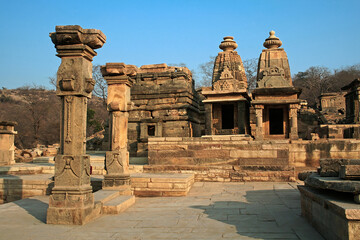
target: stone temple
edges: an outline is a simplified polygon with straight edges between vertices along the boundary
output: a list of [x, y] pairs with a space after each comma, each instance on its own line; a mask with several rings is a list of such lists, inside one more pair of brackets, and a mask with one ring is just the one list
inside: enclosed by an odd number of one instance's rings
[[[342, 89], [349, 91], [346, 95], [346, 119], [349, 123], [337, 127], [343, 132], [351, 132], [346, 139], [342, 134], [329, 134], [324, 138], [307, 140], [298, 137], [298, 114], [301, 90], [293, 86], [288, 58], [280, 40], [272, 30], [269, 37], [265, 39], [258, 63], [256, 89], [249, 93], [247, 80], [241, 57], [235, 49], [239, 47], [233, 37], [225, 36], [219, 46], [221, 50], [215, 59], [212, 78], [212, 86], [195, 89], [191, 71], [187, 68], [170, 66], [165, 63], [139, 66], [122, 63], [107, 63], [101, 67], [102, 74], [108, 85], [107, 109], [109, 114], [108, 146], [104, 157], [99, 160], [93, 159], [86, 151], [86, 110], [95, 82], [92, 78], [92, 60], [97, 54], [94, 49], [101, 48], [106, 41], [105, 35], [99, 30], [82, 28], [76, 25], [56, 26], [56, 31], [50, 34], [61, 62], [57, 74], [57, 94], [61, 101], [61, 134], [59, 151], [52, 166], [14, 167], [14, 137], [17, 133], [13, 122], [0, 122], [0, 164], [5, 166], [0, 172], [5, 176], [0, 183], [2, 187], [0, 193], [2, 203], [38, 195], [47, 195], [46, 222], [50, 224], [83, 225], [102, 215], [121, 213], [135, 203], [135, 197], [172, 197], [187, 196], [194, 183], [215, 182], [297, 182], [302, 179], [306, 185], [299, 185], [302, 215], [327, 239], [357, 239], [360, 234], [360, 189], [359, 182], [360, 176], [359, 103], [358, 98], [359, 78]], [[236, 209], [235, 220], [251, 213], [258, 214], [259, 206], [247, 208], [256, 197], [249, 197], [247, 202], [240, 202], [235, 202], [211, 202], [225, 209], [236, 203], [242, 206]], [[223, 201], [235, 189], [240, 192], [242, 188], [228, 183], [227, 188], [208, 198], [206, 188], [194, 201], [211, 200], [213, 196]], [[194, 209], [206, 209], [208, 216], [219, 207], [193, 205]], [[132, 164], [131, 159], [142, 157], [146, 160], [139, 166]], [[20, 177], [25, 173], [37, 173], [30, 177]], [[261, 186], [266, 183], [252, 185], [252, 191]], [[232, 211], [226, 221], [235, 216]], [[35, 176], [43, 180], [30, 180]], [[271, 188], [271, 194], [277, 189]]]

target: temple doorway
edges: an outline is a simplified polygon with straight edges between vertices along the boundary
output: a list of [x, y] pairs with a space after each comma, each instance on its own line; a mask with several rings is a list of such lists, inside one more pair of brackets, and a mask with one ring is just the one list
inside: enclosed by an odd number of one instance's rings
[[222, 125], [222, 129], [233, 129], [234, 127], [234, 105], [232, 104], [223, 104], [225, 105], [221, 105], [221, 115]]
[[280, 135], [284, 134], [284, 115], [283, 108], [270, 108], [269, 111], [269, 131], [270, 135]]

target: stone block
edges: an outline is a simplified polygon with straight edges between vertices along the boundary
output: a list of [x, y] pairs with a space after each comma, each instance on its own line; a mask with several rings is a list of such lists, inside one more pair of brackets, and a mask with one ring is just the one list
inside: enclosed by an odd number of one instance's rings
[[157, 182], [155, 183], [151, 182], [149, 183], [148, 184], [148, 188], [152, 188], [165, 189], [172, 189], [173, 187], [173, 183], [163, 182]]
[[352, 203], [345, 201], [343, 197], [341, 198], [333, 194], [329, 194], [304, 186], [298, 186], [301, 194], [301, 207], [302, 215], [327, 239], [358, 239], [360, 232], [360, 205], [358, 204]]
[[230, 157], [235, 158], [277, 158], [277, 151], [273, 150], [262, 150], [258, 151], [246, 150], [231, 150], [230, 153]]
[[360, 164], [358, 165], [344, 165], [340, 166], [339, 177], [343, 179], [349, 179], [356, 180], [360, 180]]
[[132, 188], [146, 188], [148, 187], [148, 183], [146, 182], [132, 182], [131, 185]]
[[325, 177], [337, 177], [339, 176], [340, 166], [343, 165], [358, 165], [360, 164], [360, 160], [356, 159], [320, 159], [320, 176]]
[[189, 187], [189, 184], [185, 183], [174, 183], [173, 186], [174, 189], [185, 189]]

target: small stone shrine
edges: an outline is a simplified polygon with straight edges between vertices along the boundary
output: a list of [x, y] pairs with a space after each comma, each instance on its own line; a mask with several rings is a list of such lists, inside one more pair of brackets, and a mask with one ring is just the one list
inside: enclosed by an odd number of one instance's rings
[[269, 36], [263, 44], [266, 49], [263, 50], [259, 58], [257, 77], [257, 84], [256, 88], [252, 93], [252, 107], [251, 112], [256, 114], [251, 114], [251, 123], [252, 135], [258, 140], [271, 138], [282, 139], [287, 138], [294, 139], [298, 139], [297, 116], [297, 111], [300, 105], [299, 97], [301, 90], [293, 86], [291, 76], [287, 55], [283, 48], [279, 48], [283, 43], [275, 36], [275, 32], [271, 31]]
[[148, 137], [196, 137], [201, 135], [200, 100], [198, 93], [194, 90], [194, 83], [190, 70], [185, 67], [180, 67], [168, 66], [165, 64], [142, 65], [137, 71], [136, 75], [132, 77], [134, 80], [134, 85], [131, 89], [131, 101], [135, 104], [129, 114], [129, 149], [131, 156], [142, 157], [146, 157], [148, 150]]
[[359, 104], [360, 97], [359, 99], [360, 91], [360, 80], [359, 78], [354, 80], [349, 84], [343, 87], [342, 86], [342, 90], [346, 90], [349, 92], [345, 95], [346, 107], [346, 122], [348, 123], [352, 123], [359, 124], [360, 122], [360, 102]]
[[224, 38], [219, 47], [224, 52], [219, 52], [214, 64], [212, 82], [212, 87], [203, 88], [202, 93], [206, 98], [203, 102], [205, 106], [205, 135], [221, 135], [244, 134], [249, 134], [249, 101], [250, 99], [247, 93], [247, 79], [241, 58], [237, 51], [234, 51], [238, 45], [233, 39], [234, 38], [229, 36]]
[[129, 153], [127, 148], [128, 142], [128, 124], [129, 110], [131, 110], [130, 89], [133, 83], [133, 79], [130, 77], [136, 75], [137, 67], [133, 65], [126, 65], [123, 63], [107, 63], [106, 65], [101, 67], [102, 74], [108, 85], [108, 95], [107, 99], [108, 109], [110, 113], [109, 132], [110, 151], [106, 151], [106, 170], [107, 174], [104, 176], [103, 189], [117, 189], [127, 192], [126, 195], [131, 193], [130, 185], [129, 162]]
[[60, 149], [59, 153], [55, 158], [55, 166], [54, 187], [51, 192], [47, 214], [47, 223], [54, 224], [84, 224], [99, 215], [100, 208], [95, 209], [94, 201], [94, 197], [90, 183], [90, 157], [86, 153], [86, 133], [87, 103], [96, 82], [92, 79], [92, 58], [97, 55], [94, 49], [101, 48], [106, 41], [106, 37], [100, 30], [92, 29], [83, 29], [77, 25], [70, 25], [68, 26], [56, 26], [56, 32], [50, 33], [51, 40], [55, 45], [57, 52], [57, 56], [61, 58], [61, 64], [57, 73], [57, 86], [56, 93], [61, 99], [62, 104], [61, 114]]
[[10, 165], [15, 163], [14, 155], [15, 151], [15, 147], [14, 142], [15, 136], [17, 133], [14, 129], [14, 128], [16, 124], [15, 122], [7, 121], [1, 121], [0, 124], [0, 166], [6, 165]]

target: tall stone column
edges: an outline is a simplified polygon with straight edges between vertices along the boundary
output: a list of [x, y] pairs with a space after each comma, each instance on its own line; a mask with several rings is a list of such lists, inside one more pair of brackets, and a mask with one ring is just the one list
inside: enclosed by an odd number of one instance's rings
[[289, 137], [291, 140], [295, 140], [298, 139], [298, 130], [297, 113], [299, 106], [298, 104], [290, 104], [289, 108], [289, 112], [290, 130]]
[[56, 32], [50, 34], [52, 41], [55, 45], [57, 52], [57, 56], [61, 58], [61, 64], [57, 73], [57, 88], [56, 93], [61, 98], [62, 106], [61, 115], [60, 150], [59, 154], [55, 157], [55, 184], [49, 199], [49, 207], [47, 213], [47, 223], [54, 224], [83, 224], [95, 217], [94, 204], [94, 199], [90, 182], [90, 158], [86, 153], [86, 135], [87, 101], [91, 96], [95, 82], [92, 78], [92, 58], [97, 55], [93, 49], [101, 48], [106, 41], [106, 37], [100, 30], [92, 29], [83, 29], [79, 26], [75, 25], [68, 26], [56, 26]]
[[16, 124], [15, 122], [7, 121], [4, 121], [0, 122], [0, 166], [6, 165], [10, 165], [15, 163], [14, 153], [15, 149], [14, 141], [16, 133], [18, 132], [14, 131], [14, 127]]
[[134, 76], [137, 70], [136, 66], [130, 65], [126, 65], [123, 63], [107, 63], [106, 65], [101, 67], [102, 73], [108, 85], [108, 99], [107, 97], [108, 109], [110, 116], [109, 133], [110, 151], [106, 151], [106, 159], [105, 161], [107, 174], [104, 176], [103, 189], [114, 189], [123, 191], [123, 194], [127, 194], [131, 193], [129, 166], [129, 153], [127, 149], [128, 137], [127, 138], [129, 110], [131, 109], [130, 90], [134, 80], [129, 76]]
[[256, 121], [255, 139], [258, 140], [262, 140], [264, 136], [263, 123], [263, 112], [264, 106], [262, 105], [255, 105]]

